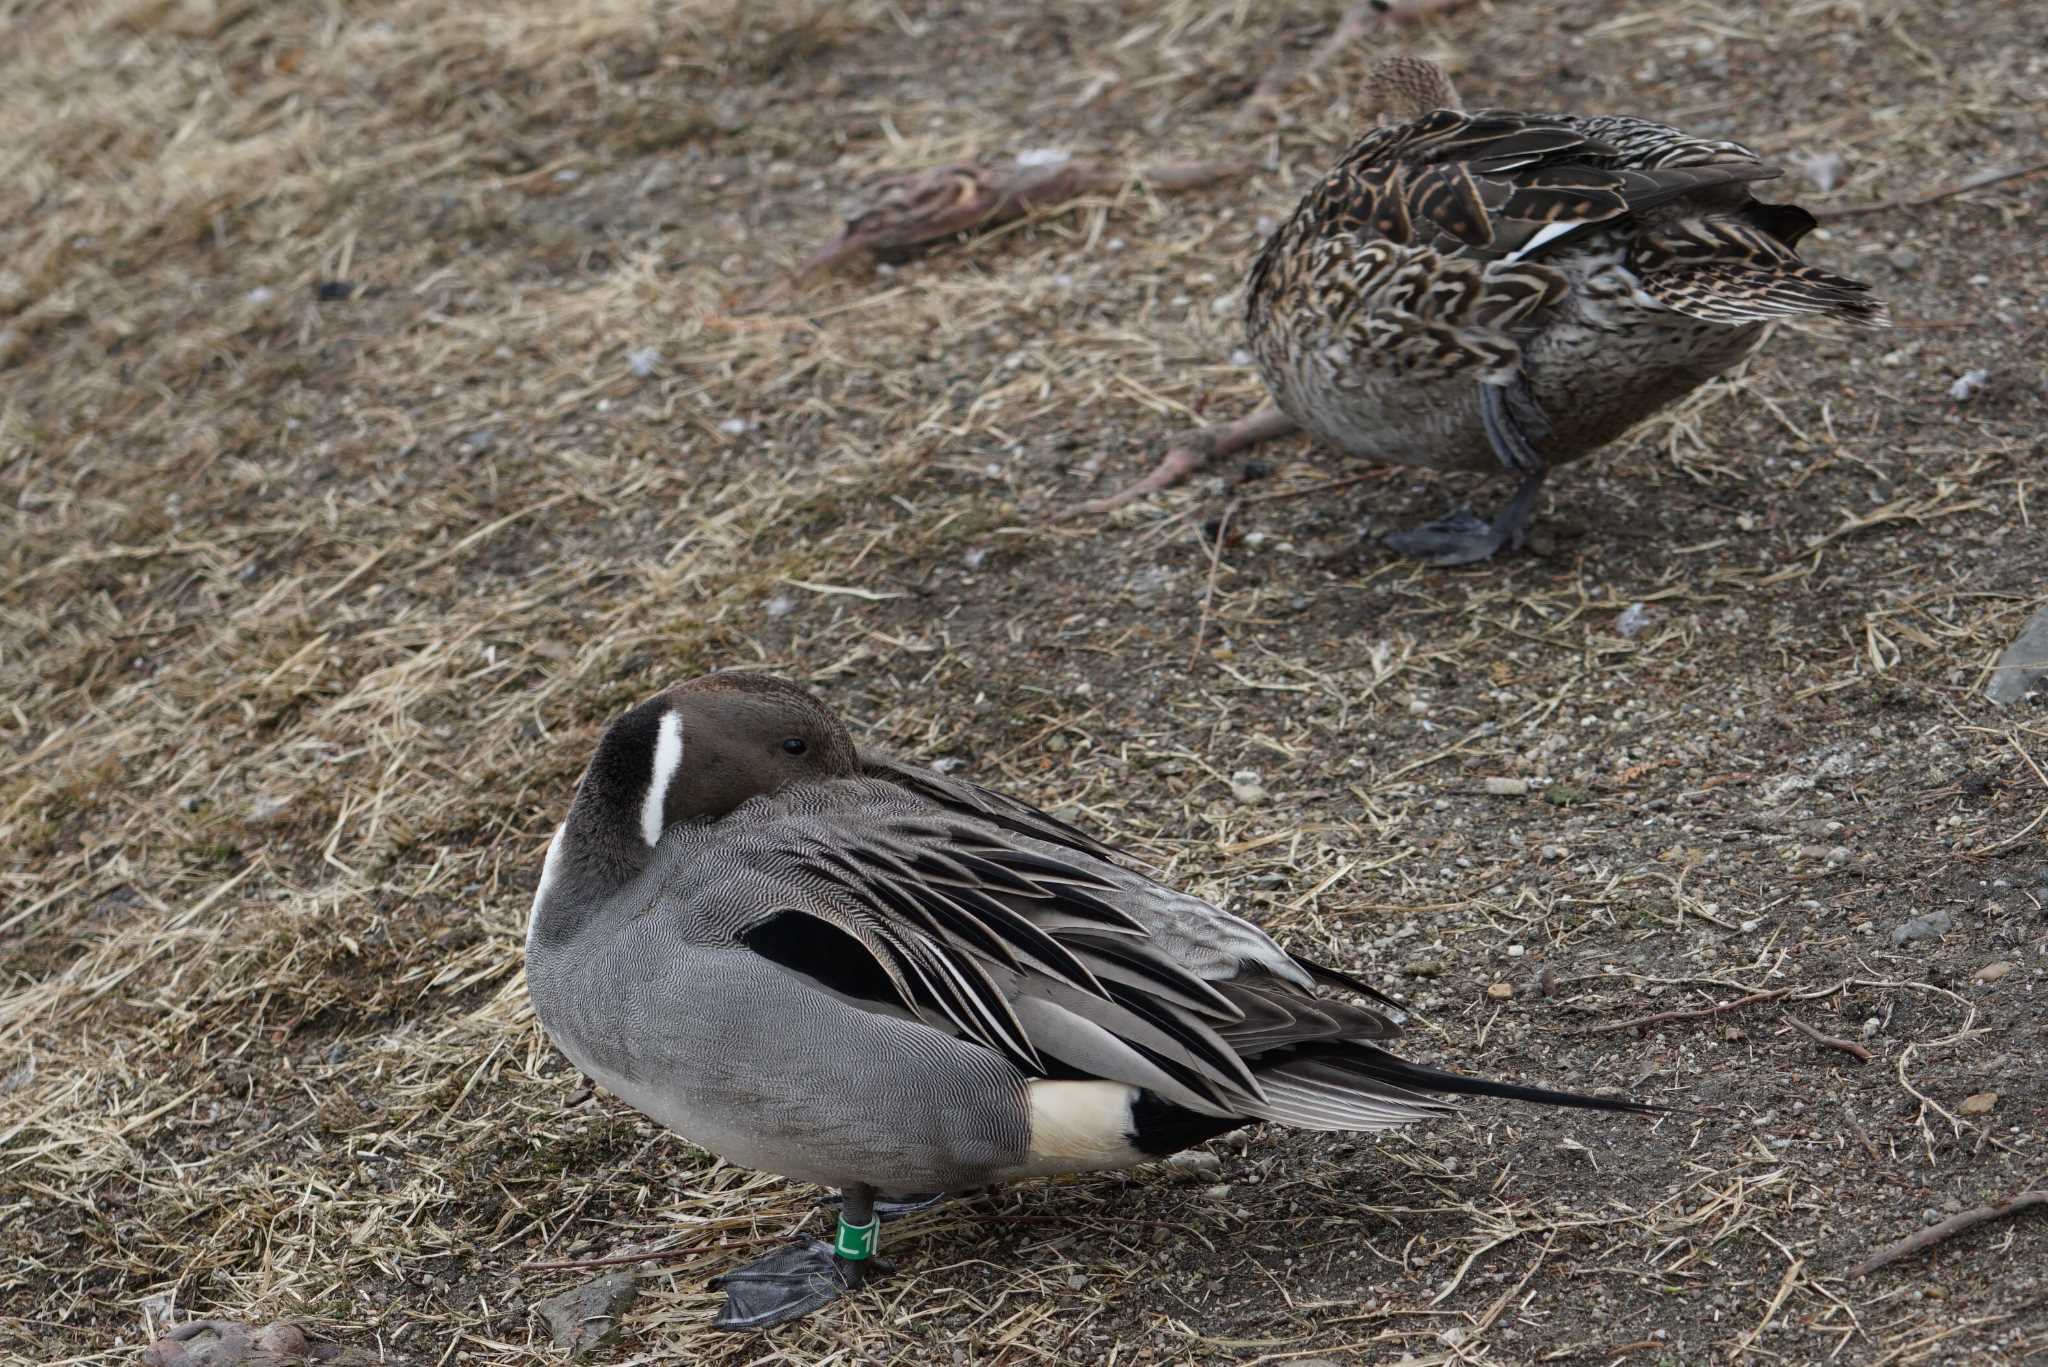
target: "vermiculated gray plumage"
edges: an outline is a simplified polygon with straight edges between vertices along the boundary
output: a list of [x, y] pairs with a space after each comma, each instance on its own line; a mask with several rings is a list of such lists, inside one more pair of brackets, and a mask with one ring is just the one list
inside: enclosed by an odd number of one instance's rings
[[[529, 927], [526, 976], [537, 1014], [552, 1039], [580, 1070], [638, 1109], [731, 1162], [859, 1192], [961, 1190], [1026, 1176], [1130, 1165], [1257, 1119], [1311, 1129], [1380, 1130], [1448, 1112], [1432, 1092], [1490, 1095], [1611, 1110], [1643, 1110], [1634, 1104], [1459, 1077], [1403, 1062], [1383, 1046], [1400, 1033], [1398, 1013], [1317, 989], [1386, 1000], [1341, 972], [1285, 952], [1254, 925], [1115, 862], [1093, 837], [1011, 797], [854, 749], [841, 723], [801, 689], [763, 676], [713, 675], [659, 694], [609, 727], [550, 848]], [[735, 1292], [739, 1324], [816, 1305], [828, 1254], [791, 1254]], [[811, 1288], [803, 1297], [780, 1294], [791, 1274]]]

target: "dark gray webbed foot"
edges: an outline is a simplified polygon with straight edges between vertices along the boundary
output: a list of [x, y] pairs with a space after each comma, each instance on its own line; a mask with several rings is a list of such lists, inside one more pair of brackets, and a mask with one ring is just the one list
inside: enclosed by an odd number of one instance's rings
[[1445, 567], [1473, 563], [1490, 558], [1504, 549], [1518, 549], [1525, 544], [1531, 513], [1544, 476], [1540, 472], [1526, 478], [1502, 510], [1490, 524], [1464, 509], [1416, 528], [1388, 535], [1385, 539], [1391, 548]]
[[726, 1291], [727, 1299], [713, 1323], [721, 1330], [747, 1330], [767, 1327], [803, 1316], [862, 1286], [869, 1280], [894, 1272], [893, 1265], [881, 1258], [850, 1260], [837, 1256], [832, 1245], [822, 1240], [808, 1240], [782, 1248], [755, 1263], [712, 1279], [709, 1287]]
[[727, 1301], [714, 1321], [714, 1327], [728, 1331], [763, 1328], [803, 1316], [856, 1289], [872, 1279], [894, 1272], [893, 1264], [875, 1256], [880, 1222], [875, 1190], [868, 1185], [849, 1186], [838, 1198], [841, 1209], [834, 1243], [811, 1239], [782, 1249], [750, 1265], [712, 1279], [710, 1287], [727, 1291]]
[[1494, 525], [1479, 518], [1469, 511], [1463, 509], [1417, 527], [1392, 533], [1384, 538], [1387, 545], [1398, 552], [1445, 567], [1474, 563], [1490, 558], [1506, 546], [1508, 538], [1497, 533]]
[[1524, 477], [1510, 500], [1489, 524], [1464, 509], [1414, 529], [1390, 534], [1385, 540], [1392, 549], [1442, 566], [1455, 566], [1488, 559], [1504, 549], [1518, 549], [1525, 543], [1535, 501], [1548, 470], [1538, 445], [1549, 435], [1552, 427], [1519, 375], [1509, 385], [1480, 385], [1480, 414], [1491, 447], [1504, 468]]

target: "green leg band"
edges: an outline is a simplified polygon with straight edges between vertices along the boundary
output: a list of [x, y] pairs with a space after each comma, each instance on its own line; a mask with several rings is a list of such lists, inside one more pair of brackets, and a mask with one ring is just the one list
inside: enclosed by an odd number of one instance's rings
[[850, 1261], [861, 1261], [872, 1257], [878, 1244], [880, 1217], [871, 1218], [865, 1225], [855, 1225], [848, 1223], [842, 1214], [838, 1223], [833, 1252], [840, 1258]]

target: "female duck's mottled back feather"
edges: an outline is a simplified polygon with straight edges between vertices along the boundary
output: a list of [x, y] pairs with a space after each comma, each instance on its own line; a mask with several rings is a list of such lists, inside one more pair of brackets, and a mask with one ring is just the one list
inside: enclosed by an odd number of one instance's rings
[[1814, 221], [1803, 209], [1755, 201], [1749, 186], [1781, 174], [1746, 146], [1635, 117], [1415, 107], [1430, 94], [1456, 101], [1447, 81], [1413, 59], [1396, 59], [1378, 69], [1376, 99], [1415, 115], [1368, 131], [1310, 191], [1263, 247], [1247, 280], [1246, 319], [1251, 346], [1278, 406], [1297, 424], [1358, 456], [1445, 469], [1509, 467], [1524, 481], [1499, 525], [1483, 533], [1454, 517], [1407, 537], [1406, 549], [1457, 564], [1518, 541], [1545, 470], [1581, 457], [1753, 352], [1771, 320], [1878, 328], [1888, 319], [1865, 285], [1803, 263], [1794, 250]]

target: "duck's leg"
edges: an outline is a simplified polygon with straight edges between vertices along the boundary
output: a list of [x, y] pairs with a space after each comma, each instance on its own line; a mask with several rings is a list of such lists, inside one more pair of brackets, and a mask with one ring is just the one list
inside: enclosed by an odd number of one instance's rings
[[1488, 559], [1503, 549], [1518, 549], [1525, 543], [1530, 517], [1548, 468], [1539, 448], [1551, 426], [1519, 375], [1507, 385], [1481, 384], [1480, 391], [1481, 422], [1494, 452], [1504, 468], [1522, 478], [1512, 497], [1490, 523], [1463, 509], [1417, 528], [1388, 535], [1386, 541], [1393, 549], [1447, 567]]
[[874, 1255], [879, 1227], [874, 1188], [862, 1185], [845, 1189], [835, 1241], [809, 1240], [782, 1249], [750, 1265], [712, 1279], [710, 1287], [726, 1291], [728, 1300], [714, 1321], [714, 1327], [729, 1331], [762, 1328], [800, 1317], [893, 1270], [891, 1263]]
[[1293, 432], [1297, 425], [1277, 407], [1267, 406], [1236, 422], [1197, 430], [1179, 439], [1149, 474], [1113, 494], [1071, 505], [1053, 515], [1055, 519], [1105, 513], [1141, 497], [1179, 482], [1211, 461]]
[[[872, 1204], [874, 1216], [885, 1224], [918, 1212], [932, 1208], [946, 1201], [950, 1193], [938, 1192], [934, 1193], [912, 1193], [893, 1198], [877, 1196]], [[833, 1199], [832, 1204], [843, 1206], [844, 1197]]]

